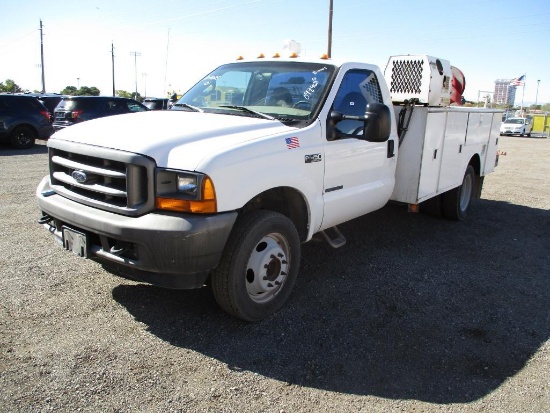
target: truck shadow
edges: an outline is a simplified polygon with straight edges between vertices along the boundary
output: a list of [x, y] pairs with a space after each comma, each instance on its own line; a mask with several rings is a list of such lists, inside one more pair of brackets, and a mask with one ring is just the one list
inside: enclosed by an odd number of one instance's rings
[[153, 334], [175, 346], [193, 350], [223, 362], [236, 371], [249, 371], [291, 384], [344, 393], [400, 399], [414, 399], [436, 403], [463, 403], [476, 400], [488, 394], [521, 370], [550, 335], [550, 262], [547, 253], [550, 248], [550, 212], [496, 201], [480, 200], [464, 223], [456, 223], [419, 214], [407, 214], [401, 206], [390, 205], [377, 212], [339, 227], [349, 240], [347, 245], [337, 251], [316, 240], [304, 245], [300, 276], [290, 301], [279, 313], [260, 323], [248, 324], [231, 318], [218, 309], [208, 289], [189, 291], [166, 290], [142, 284], [120, 285], [113, 290], [113, 297]]

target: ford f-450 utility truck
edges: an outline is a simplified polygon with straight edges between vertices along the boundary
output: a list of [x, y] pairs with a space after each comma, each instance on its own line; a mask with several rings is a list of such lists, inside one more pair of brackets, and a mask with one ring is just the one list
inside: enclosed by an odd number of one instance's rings
[[210, 284], [217, 302], [227, 312], [246, 321], [261, 320], [278, 310], [290, 295], [299, 270], [301, 244], [321, 234], [335, 248], [346, 242], [337, 225], [381, 208], [391, 200], [415, 207], [430, 199], [438, 200], [443, 217], [464, 220], [471, 200], [480, 194], [483, 177], [495, 169], [501, 114], [497, 111], [453, 106], [452, 97], [460, 92], [449, 62], [429, 56], [391, 56], [384, 74], [376, 65], [357, 62], [339, 63], [325, 58], [307, 62], [301, 58], [240, 60], [220, 66], [197, 83], [170, 110], [119, 115], [86, 122], [58, 131], [48, 142], [50, 171], [37, 188], [36, 195], [42, 214], [39, 220], [70, 252], [101, 262], [108, 270], [148, 283], [169, 288], [197, 288]]

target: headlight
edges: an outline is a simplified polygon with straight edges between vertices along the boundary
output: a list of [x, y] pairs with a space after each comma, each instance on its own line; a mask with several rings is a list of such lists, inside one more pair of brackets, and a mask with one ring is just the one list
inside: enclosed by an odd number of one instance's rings
[[186, 175], [177, 174], [177, 188], [178, 192], [186, 194], [193, 196], [197, 193], [198, 187], [198, 181], [197, 176], [185, 174]]
[[157, 209], [181, 212], [202, 213], [213, 213], [217, 212], [217, 205], [214, 186], [211, 178], [204, 174], [163, 169], [157, 169], [156, 174], [156, 192], [155, 203]]

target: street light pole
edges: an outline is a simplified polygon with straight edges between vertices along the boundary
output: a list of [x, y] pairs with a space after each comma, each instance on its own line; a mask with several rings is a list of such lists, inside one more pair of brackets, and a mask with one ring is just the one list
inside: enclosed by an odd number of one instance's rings
[[538, 95], [540, 80], [537, 80], [536, 98], [535, 102], [535, 106], [537, 106], [538, 102]]
[[135, 64], [135, 99], [137, 100], [138, 91], [137, 80], [137, 57], [142, 55], [141, 54], [141, 53], [134, 51], [129, 53], [131, 54], [129, 55], [134, 56]]
[[144, 98], [147, 97], [146, 86], [147, 73], [142, 73], [142, 75], [144, 79]]

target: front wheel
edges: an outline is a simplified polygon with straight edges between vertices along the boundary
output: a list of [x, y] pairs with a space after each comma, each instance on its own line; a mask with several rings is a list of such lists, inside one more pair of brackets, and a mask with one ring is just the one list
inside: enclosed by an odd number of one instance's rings
[[212, 276], [212, 288], [215, 299], [223, 310], [236, 317], [248, 321], [259, 321], [278, 311], [289, 297], [297, 276], [300, 262], [300, 240], [295, 226], [286, 216], [272, 211], [256, 210], [245, 214], [236, 221], [219, 264]]
[[469, 207], [474, 194], [474, 192], [476, 177], [474, 169], [472, 165], [468, 165], [464, 177], [462, 184], [460, 186], [442, 194], [442, 211], [444, 216], [449, 219], [460, 221], [465, 219]]

